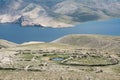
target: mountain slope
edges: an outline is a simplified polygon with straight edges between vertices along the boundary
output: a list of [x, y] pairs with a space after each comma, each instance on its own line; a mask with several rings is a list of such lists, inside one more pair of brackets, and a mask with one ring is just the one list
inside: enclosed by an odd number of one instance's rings
[[75, 35], [71, 35], [65, 36], [54, 41], [52, 42], [55, 43], [60, 43], [64, 44], [73, 45], [85, 48], [94, 48], [103, 50], [113, 52], [119, 53], [120, 51], [119, 46], [120, 48], [120, 37], [108, 36], [99, 35], [95, 35], [81, 34], [77, 34]]
[[6, 40], [2, 40], [1, 38], [0, 43], [0, 50], [2, 48], [6, 48], [13, 47], [17, 46], [17, 44]]
[[28, 25], [38, 25], [48, 27], [68, 27], [74, 25], [78, 23], [89, 21], [97, 20], [101, 20], [113, 18], [120, 17], [120, 0], [0, 0], [0, 23], [13, 22], [17, 22], [23, 25], [23, 26]]

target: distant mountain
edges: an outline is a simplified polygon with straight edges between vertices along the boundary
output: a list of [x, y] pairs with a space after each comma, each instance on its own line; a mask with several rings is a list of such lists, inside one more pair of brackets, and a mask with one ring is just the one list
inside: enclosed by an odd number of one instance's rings
[[0, 23], [12, 22], [16, 22], [22, 24], [23, 26], [28, 25], [38, 25], [46, 27], [66, 27], [70, 26], [83, 22], [97, 20], [101, 20], [113, 18], [117, 18], [120, 17], [120, 0], [0, 0]]

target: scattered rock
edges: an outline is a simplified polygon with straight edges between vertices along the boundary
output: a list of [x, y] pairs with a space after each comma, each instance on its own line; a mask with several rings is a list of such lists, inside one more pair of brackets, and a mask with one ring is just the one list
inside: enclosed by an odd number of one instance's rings
[[24, 70], [28, 71], [30, 67], [34, 66], [33, 65], [29, 65], [25, 67]]

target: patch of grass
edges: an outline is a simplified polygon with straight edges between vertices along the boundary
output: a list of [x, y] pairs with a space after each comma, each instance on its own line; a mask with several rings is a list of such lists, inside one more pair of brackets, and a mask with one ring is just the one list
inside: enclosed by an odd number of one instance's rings
[[32, 54], [20, 54], [20, 56], [21, 58], [30, 60], [35, 56]]
[[36, 60], [41, 60], [42, 56], [36, 56]]
[[107, 60], [103, 58], [96, 57], [92, 58], [94, 57], [89, 57], [85, 58], [78, 59], [75, 61], [79, 61], [80, 63], [89, 64], [107, 64], [109, 62]]
[[45, 54], [42, 56], [47, 57], [51, 58], [49, 59], [56, 58], [61, 58], [65, 59], [69, 57], [69, 55], [67, 54]]
[[89, 66], [98, 66], [96, 65], [100, 66], [109, 65], [107, 64], [112, 64], [112, 62], [111, 62], [105, 58], [101, 57], [88, 57], [84, 58], [77, 58], [70, 60], [67, 61], [66, 64], [77, 65], [81, 65], [86, 66], [84, 65]]
[[120, 65], [117, 65], [113, 67], [112, 70], [117, 73], [120, 73]]
[[30, 54], [19, 54], [18, 57], [23, 59], [26, 60], [33, 60], [31, 59], [35, 58], [35, 60], [41, 60], [42, 56], [40, 55], [32, 54], [28, 53]]

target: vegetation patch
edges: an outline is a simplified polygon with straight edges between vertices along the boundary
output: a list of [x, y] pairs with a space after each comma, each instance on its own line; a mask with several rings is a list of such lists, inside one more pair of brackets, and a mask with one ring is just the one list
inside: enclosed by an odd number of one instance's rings
[[94, 57], [89, 56], [85, 57], [77, 58], [72, 58], [72, 57], [67, 59], [63, 61], [61, 61], [61, 64], [75, 66], [105, 66], [118, 64], [118, 61], [116, 59], [103, 57], [102, 56], [100, 57], [101, 56], [97, 57], [98, 56]]
[[70, 60], [69, 62], [74, 63], [72, 62], [76, 62], [77, 64], [77, 62], [81, 64], [90, 65], [95, 65], [106, 64], [110, 64], [111, 62], [104, 58], [94, 57], [85, 57], [87, 58], [82, 58]]
[[120, 73], [120, 65], [116, 65], [118, 66], [115, 66], [112, 68], [114, 72], [119, 73]]
[[21, 54], [21, 56], [20, 54], [21, 58], [27, 59], [31, 59], [35, 56], [31, 54]]

